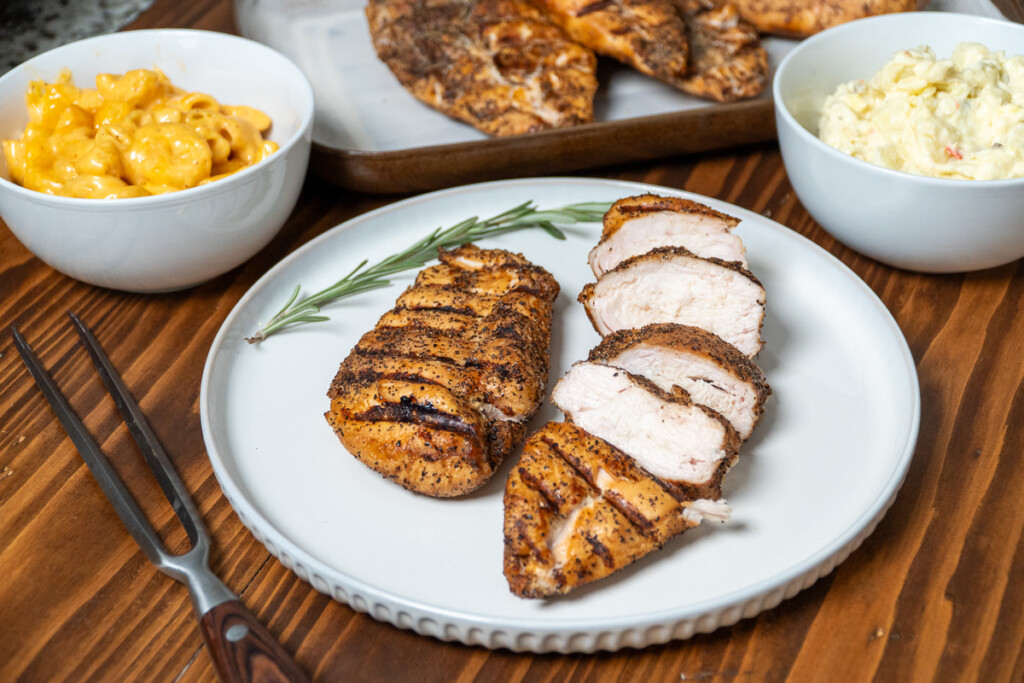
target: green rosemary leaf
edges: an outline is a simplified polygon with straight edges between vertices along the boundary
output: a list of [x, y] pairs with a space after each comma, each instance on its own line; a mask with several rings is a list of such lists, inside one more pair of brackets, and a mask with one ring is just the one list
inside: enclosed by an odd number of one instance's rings
[[511, 232], [538, 228], [557, 239], [563, 240], [567, 237], [557, 226], [577, 223], [600, 222], [612, 202], [584, 202], [547, 210], [539, 210], [530, 200], [484, 220], [475, 215], [447, 228], [439, 227], [403, 251], [392, 255], [371, 266], [365, 259], [341, 279], [324, 289], [300, 299], [301, 286], [297, 285], [282, 308], [252, 336], [245, 339], [250, 343], [257, 343], [282, 330], [302, 324], [325, 321], [330, 318], [319, 314], [321, 306], [363, 293], [391, 285], [390, 274], [421, 268], [436, 257], [438, 248], [450, 248]]

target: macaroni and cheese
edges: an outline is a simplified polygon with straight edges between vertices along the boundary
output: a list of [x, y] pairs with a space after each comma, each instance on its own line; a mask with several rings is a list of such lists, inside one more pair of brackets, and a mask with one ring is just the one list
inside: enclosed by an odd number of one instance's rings
[[1024, 177], [1024, 56], [1008, 57], [976, 43], [962, 43], [956, 47], [950, 59], [936, 59], [932, 49], [925, 46], [899, 53], [869, 81], [858, 81], [841, 85], [824, 103], [819, 124], [819, 136], [825, 143], [857, 158], [892, 169], [933, 177], [985, 180]]
[[222, 105], [211, 96], [176, 88], [161, 71], [138, 69], [119, 76], [108, 74], [97, 75], [95, 89], [81, 89], [72, 84], [70, 71], [64, 70], [55, 83], [32, 82], [26, 95], [30, 120], [20, 139], [3, 141], [3, 149], [11, 179], [27, 188], [55, 195], [88, 198], [136, 197], [181, 190], [214, 181], [256, 163], [278, 149], [278, 145], [262, 136], [272, 123], [264, 113], [251, 107]]

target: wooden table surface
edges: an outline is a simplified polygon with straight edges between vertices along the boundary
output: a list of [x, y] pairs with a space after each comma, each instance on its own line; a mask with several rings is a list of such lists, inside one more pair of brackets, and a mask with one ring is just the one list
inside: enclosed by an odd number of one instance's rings
[[[185, 550], [188, 542], [140, 458], [64, 316], [74, 309], [91, 324], [130, 386], [187, 485], [213, 537], [212, 567], [317, 681], [531, 681], [535, 680], [698, 681], [1024, 680], [1024, 262], [964, 275], [920, 275], [886, 267], [837, 244], [811, 219], [793, 194], [775, 144], [764, 145], [596, 171], [587, 175], [655, 183], [708, 195], [768, 216], [820, 244], [854, 270], [886, 304], [906, 336], [919, 372], [922, 406], [919, 442], [903, 489], [875, 533], [834, 572], [773, 610], [710, 634], [647, 649], [585, 655], [529, 655], [445, 643], [392, 627], [323, 596], [284, 567], [243, 527], [220, 490], [204, 450], [198, 404], [201, 373], [212, 340], [229, 311], [254, 281], [285, 255], [343, 220], [401, 198], [352, 194], [310, 178], [292, 218], [273, 242], [242, 267], [194, 289], [166, 295], [126, 294], [88, 286], [59, 274], [32, 256], [4, 226], [0, 226], [0, 681], [99, 680], [206, 681], [216, 679], [184, 587], [157, 572], [130, 538], [35, 386], [13, 347], [9, 326], [15, 323], [32, 342], [104, 450], [124, 454], [117, 466], [172, 549]], [[190, 27], [235, 32], [228, 0], [159, 0], [132, 27]], [[1019, 0], [1001, 4], [1012, 18], [1024, 19]]]

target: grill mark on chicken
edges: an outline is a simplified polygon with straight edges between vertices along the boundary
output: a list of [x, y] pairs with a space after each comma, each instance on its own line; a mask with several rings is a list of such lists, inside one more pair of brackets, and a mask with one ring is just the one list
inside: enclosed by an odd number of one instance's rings
[[[550, 275], [516, 255], [468, 245], [439, 254], [443, 264], [421, 280], [430, 283], [440, 277], [451, 281], [441, 289], [434, 284], [412, 285], [398, 300], [416, 300], [423, 306], [413, 313], [400, 304], [382, 316], [377, 327], [365, 333], [341, 365], [328, 393], [332, 409], [325, 415], [346, 448], [364, 464], [412, 491], [443, 497], [461, 495], [486, 483], [502, 460], [525, 435], [526, 422], [535, 413], [543, 397], [549, 363], [547, 347], [550, 336], [551, 306], [559, 287]], [[445, 309], [450, 298], [444, 298], [439, 309], [429, 309], [430, 293], [459, 294], [471, 313], [457, 315]], [[477, 276], [464, 278], [444, 269], [471, 268]], [[543, 297], [515, 289], [524, 280]]]
[[[474, 430], [457, 416], [441, 411], [428, 404], [424, 405], [415, 404], [404, 400], [397, 404], [393, 403], [375, 406], [364, 412], [354, 414], [352, 418], [370, 422], [394, 422], [420, 425], [429, 429], [437, 429], [465, 434], [472, 435]], [[423, 457], [430, 457], [430, 453]]]
[[604, 578], [663, 546], [670, 539], [706, 518], [724, 519], [729, 507], [723, 502], [676, 499], [666, 486], [619, 450], [570, 423], [551, 423], [527, 439], [519, 465], [509, 474], [504, 495], [504, 572], [511, 591], [520, 597], [537, 598], [563, 594], [585, 584]]
[[763, 372], [751, 359], [716, 335], [696, 327], [671, 323], [649, 325], [642, 328], [621, 330], [608, 335], [589, 353], [589, 360], [617, 367], [650, 379], [662, 390], [671, 392], [675, 386], [687, 392], [691, 399], [708, 406], [729, 419], [743, 441], [748, 438], [762, 415], [765, 402], [772, 391]]
[[[447, 365], [455, 376], [464, 381], [472, 380], [476, 389], [480, 391], [481, 376], [492, 376], [498, 379], [503, 386], [497, 388], [507, 391], [515, 387], [514, 383], [525, 386], [537, 376], [534, 372], [524, 369], [520, 364], [488, 361], [477, 359], [469, 359], [462, 364], [451, 358], [414, 353], [396, 353], [385, 350], [377, 351], [368, 351], [360, 349], [354, 351], [339, 372], [339, 376], [344, 382], [364, 376], [375, 380], [388, 375], [371, 369], [361, 372], [354, 372], [350, 369], [353, 357], [371, 359], [376, 362], [382, 360], [400, 360], [421, 365], [425, 363], [438, 363]], [[408, 377], [424, 377], [410, 371]], [[427, 380], [431, 383], [437, 383], [447, 386], [443, 382]]]
[[593, 98], [597, 87], [595, 55], [589, 50], [571, 41], [533, 5], [523, 0], [369, 0], [366, 13], [373, 45], [380, 59], [386, 64], [404, 88], [425, 103], [490, 135], [514, 135], [589, 122], [593, 119]]
[[449, 305], [428, 306], [424, 305], [420, 305], [406, 306], [402, 305], [396, 307], [386, 315], [405, 315], [423, 312], [430, 313], [447, 313], [456, 316], [464, 316], [468, 318], [476, 319], [480, 317], [474, 310], [466, 307], [457, 307]]
[[594, 12], [603, 10], [614, 4], [614, 0], [599, 0], [596, 2], [592, 2], [585, 5], [575, 12], [575, 17], [581, 17]]
[[[687, 502], [677, 489], [669, 486], [659, 479], [651, 475], [651, 480], [661, 488], [646, 491], [635, 500], [615, 489], [602, 487], [599, 474], [610, 475], [602, 469], [595, 471], [592, 462], [574, 455], [572, 450], [542, 431], [539, 437], [545, 441], [552, 451], [568, 463], [575, 471], [593, 490], [599, 491], [620, 510], [645, 536], [654, 533], [664, 514], [664, 510], [659, 509], [657, 502], [661, 495], [669, 495], [681, 502]], [[604, 448], [617, 451], [620, 457], [629, 457], [604, 440], [600, 440], [600, 446], [597, 437], [591, 437], [596, 440], [590, 444], [590, 449], [599, 451]], [[608, 462], [600, 461], [599, 467], [607, 466]]]

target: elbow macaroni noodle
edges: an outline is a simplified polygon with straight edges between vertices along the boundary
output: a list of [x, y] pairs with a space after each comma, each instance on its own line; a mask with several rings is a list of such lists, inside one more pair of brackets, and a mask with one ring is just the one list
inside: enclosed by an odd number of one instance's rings
[[138, 69], [119, 76], [104, 73], [96, 77], [96, 89], [80, 89], [71, 83], [71, 73], [65, 69], [54, 83], [32, 82], [26, 95], [30, 121], [20, 139], [3, 141], [3, 150], [11, 179], [27, 188], [55, 195], [88, 198], [136, 197], [181, 190], [211, 182], [256, 163], [277, 150], [279, 145], [262, 137], [272, 123], [264, 113], [251, 107], [223, 105], [209, 95], [177, 89], [161, 71]]

